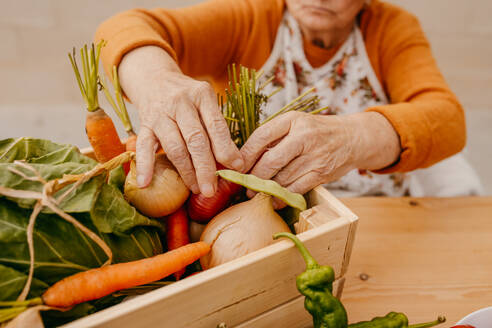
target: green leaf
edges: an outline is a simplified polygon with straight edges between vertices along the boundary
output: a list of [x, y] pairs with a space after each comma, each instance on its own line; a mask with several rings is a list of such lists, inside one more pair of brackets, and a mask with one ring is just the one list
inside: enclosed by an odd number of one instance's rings
[[[98, 176], [80, 186], [58, 205], [63, 210], [104, 239], [113, 252], [114, 262], [128, 262], [162, 253], [163, 249], [160, 239], [160, 234], [164, 229], [162, 223], [157, 220], [148, 218], [142, 215], [126, 202], [122, 193], [117, 187], [106, 183], [106, 176]], [[33, 235], [35, 254], [34, 280], [30, 297], [40, 296], [46, 287], [72, 274], [101, 266], [107, 259], [105, 253], [89, 238], [70, 223], [45, 208], [37, 217]], [[80, 154], [75, 147], [53, 143], [46, 140], [22, 138], [16, 140], [10, 139], [0, 141], [0, 186], [16, 189], [41, 192], [43, 187], [41, 183], [27, 180], [11, 171], [15, 169], [28, 176], [33, 176], [32, 172], [13, 163], [16, 160], [23, 160], [38, 171], [44, 179], [49, 180], [61, 177], [65, 174], [77, 174], [85, 172], [97, 165], [95, 161]], [[23, 288], [28, 271], [30, 258], [27, 243], [26, 230], [35, 200], [0, 197], [0, 299], [15, 299]], [[99, 307], [88, 305], [75, 308], [73, 312], [66, 312], [62, 320], [70, 320], [95, 310]], [[65, 191], [67, 187], [57, 193], [55, 197]], [[44, 313], [43, 318], [52, 316]], [[120, 301], [116, 299], [110, 302]]]
[[101, 232], [108, 233], [121, 233], [131, 229], [137, 225], [142, 226], [152, 226], [160, 228], [163, 225], [154, 219], [150, 219], [142, 215], [124, 199], [122, 193], [114, 186], [106, 184], [102, 186], [102, 190], [91, 212], [91, 215], [94, 223]]
[[[22, 290], [27, 279], [26, 275], [18, 271], [6, 266], [0, 264], [0, 290], [2, 291], [0, 294], [0, 301], [14, 301]], [[38, 295], [48, 288], [48, 285], [41, 281], [37, 279], [33, 279], [31, 290], [30, 297], [33, 297], [33, 294]]]

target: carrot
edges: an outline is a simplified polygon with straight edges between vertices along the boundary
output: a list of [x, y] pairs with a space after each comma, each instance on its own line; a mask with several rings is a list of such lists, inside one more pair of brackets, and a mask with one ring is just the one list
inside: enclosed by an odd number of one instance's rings
[[[189, 227], [187, 214], [184, 208], [180, 207], [177, 211], [167, 217], [166, 226], [166, 234], [167, 244], [168, 250], [176, 249], [187, 244], [189, 244], [190, 240], [189, 235]], [[185, 268], [173, 274], [178, 281], [185, 272]]]
[[[128, 136], [126, 143], [126, 150], [136, 152], [136, 140], [137, 136], [134, 131], [122, 94], [122, 90], [120, 84], [116, 66], [113, 66], [111, 83], [112, 83], [114, 91], [114, 98], [110, 93], [104, 78], [102, 77], [99, 78], [99, 82], [106, 98], [117, 115], [123, 125]], [[127, 175], [130, 169], [129, 163], [125, 163], [123, 167]]]
[[121, 142], [112, 120], [101, 108], [87, 113], [86, 122], [86, 133], [97, 160], [102, 163], [106, 162], [120, 154], [125, 152], [125, 147]]
[[93, 149], [97, 160], [103, 163], [124, 152], [125, 148], [120, 140], [114, 125], [110, 118], [99, 105], [98, 98], [98, 89], [99, 83], [98, 66], [101, 48], [105, 45], [101, 42], [95, 47], [93, 43], [89, 51], [87, 45], [80, 49], [80, 55], [82, 63], [82, 75], [76, 61], [75, 47], [72, 54], [68, 54], [82, 96], [86, 104], [88, 112], [86, 119], [86, 133]]
[[117, 291], [145, 284], [162, 279], [184, 268], [206, 254], [210, 251], [210, 247], [207, 243], [201, 242], [195, 242], [156, 256], [132, 262], [115, 264], [86, 271], [67, 277], [51, 286], [42, 296], [43, 303], [48, 306], [65, 308], [88, 301], [101, 298]]

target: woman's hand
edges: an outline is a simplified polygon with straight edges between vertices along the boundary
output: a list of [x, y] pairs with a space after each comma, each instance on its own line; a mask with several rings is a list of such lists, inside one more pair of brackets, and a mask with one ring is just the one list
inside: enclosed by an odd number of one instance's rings
[[289, 112], [267, 123], [256, 130], [241, 149], [245, 164], [246, 171], [252, 168], [251, 173], [261, 178], [274, 180], [293, 192], [304, 193], [321, 184], [336, 180], [353, 169], [379, 169], [390, 165], [398, 159], [400, 152], [399, 138], [392, 126], [383, 115], [373, 112], [366, 112], [344, 116], [332, 116], [314, 115], [305, 113]]
[[119, 67], [119, 74], [122, 87], [125, 93], [138, 109], [140, 124], [136, 147], [137, 167], [137, 182], [140, 187], [145, 187], [150, 183], [153, 171], [155, 152], [160, 142], [167, 156], [177, 169], [185, 184], [195, 193], [200, 192], [209, 197], [215, 193], [217, 181], [215, 161], [241, 171], [244, 164], [241, 154], [231, 139], [228, 128], [216, 102], [216, 96], [211, 86], [207, 82], [198, 81], [184, 75], [174, 61], [163, 49], [151, 45], [133, 50], [124, 57]]

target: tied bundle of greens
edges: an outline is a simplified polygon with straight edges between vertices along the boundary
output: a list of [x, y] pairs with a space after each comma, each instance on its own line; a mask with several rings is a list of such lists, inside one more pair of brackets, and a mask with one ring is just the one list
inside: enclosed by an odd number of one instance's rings
[[[159, 236], [163, 228], [159, 222], [141, 215], [126, 202], [120, 190], [125, 176], [121, 167], [112, 171], [108, 178], [106, 174], [98, 174], [83, 183], [72, 183], [65, 186], [48, 183], [63, 177], [71, 177], [93, 171], [97, 166], [97, 162], [80, 154], [77, 148], [39, 139], [22, 138], [0, 140], [0, 282], [0, 322], [16, 315], [15, 311], [2, 311], [1, 303], [40, 296], [50, 285], [75, 273], [99, 267], [112, 258], [113, 263], [132, 261], [153, 256], [163, 252]], [[47, 325], [54, 325], [77, 318], [114, 303], [122, 299], [110, 297], [89, 304], [85, 303], [65, 313], [46, 312], [42, 315]], [[52, 200], [53, 207], [39, 205], [38, 194]], [[74, 218], [77, 224], [67, 221], [65, 216]], [[30, 229], [32, 233], [31, 243], [27, 242]], [[32, 270], [32, 283], [26, 283]], [[37, 208], [36, 219], [31, 221]], [[49, 188], [55, 191], [49, 196]], [[34, 223], [31, 230], [29, 226], [30, 221]], [[31, 252], [34, 256], [31, 266]]]

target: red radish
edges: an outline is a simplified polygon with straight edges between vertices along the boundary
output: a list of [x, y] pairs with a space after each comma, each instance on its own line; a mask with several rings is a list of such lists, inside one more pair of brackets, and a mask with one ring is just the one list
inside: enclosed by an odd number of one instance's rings
[[[192, 194], [187, 204], [187, 209], [189, 217], [196, 222], [205, 223], [211, 220], [216, 215], [227, 207], [235, 196], [242, 190], [242, 186], [220, 178], [219, 177], [217, 191], [212, 197], [206, 197], [201, 194]], [[217, 169], [220, 170], [226, 168], [220, 164], [217, 164]]]
[[[173, 250], [190, 243], [189, 233], [189, 227], [187, 214], [184, 208], [180, 207], [177, 211], [167, 217], [166, 226], [166, 234], [167, 244], [168, 250]], [[176, 280], [179, 280], [181, 276], [185, 273], [185, 268], [181, 269], [181, 270], [174, 273]]]

